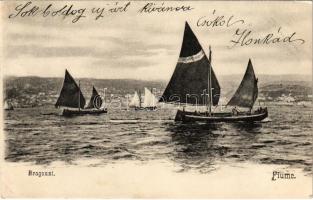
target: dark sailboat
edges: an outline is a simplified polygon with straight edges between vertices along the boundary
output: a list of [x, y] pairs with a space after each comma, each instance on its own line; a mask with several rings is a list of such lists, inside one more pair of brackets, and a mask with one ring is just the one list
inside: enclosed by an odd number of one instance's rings
[[257, 87], [258, 80], [255, 75], [252, 64], [251, 59], [249, 59], [248, 65], [244, 76], [237, 90], [230, 100], [227, 104], [227, 106], [235, 106], [244, 107], [252, 109], [253, 106], [258, 96], [258, 85]]
[[63, 110], [62, 115], [65, 116], [86, 115], [84, 114], [98, 114], [105, 113], [108, 111], [104, 108], [100, 108], [102, 101], [99, 95], [94, 87], [93, 86], [93, 91], [90, 102], [86, 108], [84, 108], [86, 102], [79, 85], [78, 86], [74, 79], [66, 69], [65, 74], [65, 76], [63, 86], [61, 90], [60, 95], [55, 105], [55, 107], [65, 107]]
[[175, 121], [191, 122], [202, 121], [207, 123], [216, 122], [235, 122], [239, 121], [247, 122], [260, 121], [267, 117], [268, 113], [266, 108], [260, 108], [252, 113], [251, 111], [254, 103], [257, 97], [258, 90], [257, 85], [257, 80], [254, 74], [252, 64], [250, 59], [246, 73], [238, 89], [233, 97], [228, 104], [230, 106], [247, 107], [251, 108], [249, 112], [239, 112], [236, 107], [230, 112], [218, 113], [212, 112], [211, 106], [215, 106], [218, 105], [221, 89], [211, 64], [212, 56], [211, 47], [208, 59], [200, 44], [187, 22], [186, 21], [182, 46], [179, 58], [175, 69], [171, 79], [166, 88], [159, 102], [189, 104], [199, 106], [206, 106], [206, 112], [201, 112], [197, 111], [191, 112], [185, 111], [185, 109], [177, 111]]
[[93, 87], [92, 94], [90, 100], [88, 104], [85, 108], [88, 109], [97, 109], [101, 108], [101, 106], [103, 102], [100, 96], [94, 86]]

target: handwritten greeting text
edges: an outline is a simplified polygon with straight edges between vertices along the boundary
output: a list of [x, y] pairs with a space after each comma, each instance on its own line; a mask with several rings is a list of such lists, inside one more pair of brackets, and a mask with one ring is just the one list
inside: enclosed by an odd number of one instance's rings
[[[213, 10], [212, 16], [204, 16], [199, 18], [197, 22], [197, 26], [200, 27], [212, 27], [210, 28], [219, 27], [230, 27], [234, 25], [243, 24], [246, 22], [242, 19], [235, 19], [234, 15], [228, 16], [221, 15], [215, 16], [216, 10]], [[213, 17], [212, 19], [209, 17]]]
[[[185, 3], [181, 3], [180, 5], [175, 4], [175, 6], [164, 2], [145, 2], [133, 7], [133, 2], [122, 1], [120, 2], [111, 2], [101, 3], [101, 6], [89, 8], [77, 6], [82, 4], [75, 5], [74, 3], [62, 5], [53, 3], [37, 5], [31, 1], [30, 1], [16, 5], [14, 9], [7, 17], [12, 20], [16, 18], [29, 18], [38, 17], [49, 18], [47, 17], [55, 18], [70, 19], [72, 23], [76, 23], [80, 21], [84, 18], [90, 17], [95, 20], [101, 19], [108, 15], [130, 12], [131, 8], [136, 9], [134, 13], [139, 15], [156, 14], [175, 13], [190, 12], [196, 9], [195, 8]], [[212, 29], [221, 28], [230, 33], [232, 37], [229, 48], [240, 47], [252, 45], [273, 45], [285, 43], [291, 43], [300, 45], [305, 43], [305, 40], [301, 38], [297, 32], [293, 31], [286, 32], [282, 26], [274, 27], [269, 27], [269, 30], [278, 30], [261, 34], [253, 30], [253, 24], [247, 22], [247, 20], [232, 14], [220, 14], [217, 10], [213, 9], [213, 12], [211, 12], [207, 15], [199, 17], [196, 22], [196, 26], [199, 27]]]
[[[92, 17], [96, 20], [103, 18], [105, 14], [110, 14], [128, 12], [131, 6], [131, 2], [124, 2], [106, 3], [105, 6], [100, 7], [96, 7], [89, 9], [82, 7], [77, 7], [73, 4], [65, 5], [58, 7], [52, 4], [42, 7], [36, 5], [30, 1], [23, 4], [17, 5], [12, 13], [8, 17], [12, 19], [20, 17], [22, 18], [40, 16], [45, 18], [50, 16], [51, 17], [61, 17], [64, 19], [68, 18], [72, 18], [72, 23], [76, 23], [82, 19], [88, 16]], [[145, 4], [145, 5], [138, 9], [137, 13], [142, 14], [158, 13], [181, 12], [187, 12], [195, 9], [188, 5], [170, 6], [164, 4], [166, 3], [153, 3], [149, 2]]]

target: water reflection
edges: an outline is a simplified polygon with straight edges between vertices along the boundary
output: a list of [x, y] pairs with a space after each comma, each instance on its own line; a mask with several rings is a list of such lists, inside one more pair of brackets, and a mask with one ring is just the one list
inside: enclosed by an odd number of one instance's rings
[[257, 122], [253, 123], [243, 123], [237, 122], [239, 123], [231, 123], [230, 125], [237, 129], [239, 131], [243, 131], [253, 133], [260, 133], [260, 129], [262, 128], [262, 123]]
[[265, 145], [259, 143], [260, 137], [259, 138], [262, 128], [262, 124], [254, 123], [249, 124], [239, 123], [232, 124], [227, 124], [227, 132], [221, 143], [230, 147], [228, 152], [227, 158], [233, 158], [234, 161], [258, 161], [259, 155], [262, 154], [260, 151]]
[[218, 130], [216, 126], [203, 125], [191, 124], [174, 124], [167, 127], [167, 131], [169, 131], [171, 136], [171, 141], [174, 146], [173, 151], [171, 155], [171, 159], [177, 163], [181, 164], [182, 170], [197, 169], [201, 172], [205, 172], [210, 171], [215, 169], [214, 162], [217, 156], [224, 154], [225, 148], [219, 148], [214, 144], [219, 135], [214, 133], [214, 130]]
[[179, 163], [183, 170], [197, 169], [198, 170], [205, 173], [215, 169], [218, 161], [224, 160], [227, 158], [230, 162], [235, 161], [245, 161], [251, 159], [257, 154], [259, 146], [257, 145], [258, 135], [262, 126], [261, 124], [233, 124], [220, 123], [216, 124], [174, 124], [168, 125], [166, 131], [170, 132], [171, 139], [174, 146], [174, 150], [170, 157], [174, 162]]

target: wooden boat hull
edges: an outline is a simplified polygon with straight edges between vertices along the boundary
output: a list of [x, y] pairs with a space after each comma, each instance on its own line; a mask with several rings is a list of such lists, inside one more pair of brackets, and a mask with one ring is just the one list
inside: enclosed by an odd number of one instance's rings
[[107, 113], [107, 109], [102, 109], [96, 110], [92, 109], [88, 110], [74, 110], [64, 109], [62, 113], [63, 116], [69, 116], [67, 117], [73, 116], [90, 115], [97, 115], [105, 113]]
[[175, 119], [175, 121], [181, 121], [185, 123], [192, 122], [203, 122], [207, 123], [224, 122], [248, 122], [250, 123], [260, 121], [268, 117], [268, 113], [267, 108], [261, 108], [256, 111], [252, 113], [240, 113], [236, 115], [235, 115], [231, 113], [213, 113], [213, 115], [208, 117], [207, 113], [194, 112], [190, 112], [178, 110]]

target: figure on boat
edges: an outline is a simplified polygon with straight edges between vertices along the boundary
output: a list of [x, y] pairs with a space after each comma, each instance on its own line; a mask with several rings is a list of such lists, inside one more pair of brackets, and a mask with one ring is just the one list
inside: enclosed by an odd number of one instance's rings
[[138, 93], [136, 90], [134, 94], [134, 95], [129, 104], [130, 109], [131, 108], [133, 108], [136, 110], [156, 110], [157, 108], [156, 103], [157, 105], [158, 100], [153, 93], [149, 89], [145, 87], [144, 89], [145, 91], [144, 97], [144, 101], [142, 103], [141, 93], [139, 89]]
[[100, 96], [94, 86], [92, 93], [91, 98], [87, 106], [85, 107], [86, 102], [80, 88], [80, 84], [81, 83], [77, 84], [74, 79], [66, 69], [65, 74], [65, 76], [63, 85], [58, 99], [55, 105], [55, 107], [61, 107], [63, 108], [62, 115], [65, 116], [71, 116], [91, 114], [97, 114], [107, 113], [107, 109], [102, 106], [102, 100]]
[[[186, 22], [181, 50], [177, 64], [173, 74], [159, 102], [174, 103], [206, 107], [206, 110], [201, 112], [197, 111], [193, 112], [179, 109], [176, 114], [175, 121], [192, 122], [200, 121], [208, 123], [215, 122], [249, 122], [260, 121], [267, 117], [267, 108], [260, 108], [256, 111], [252, 111], [253, 106], [258, 94], [257, 79], [255, 76], [251, 60], [249, 59], [247, 70], [239, 87], [233, 96], [227, 104], [227, 106], [234, 106], [233, 112], [212, 112], [212, 106], [217, 106], [220, 98], [221, 89], [217, 78], [212, 67], [212, 52], [210, 47], [209, 55], [208, 59], [197, 38], [187, 22]], [[245, 112], [241, 112], [237, 107], [249, 108], [249, 111]]]

